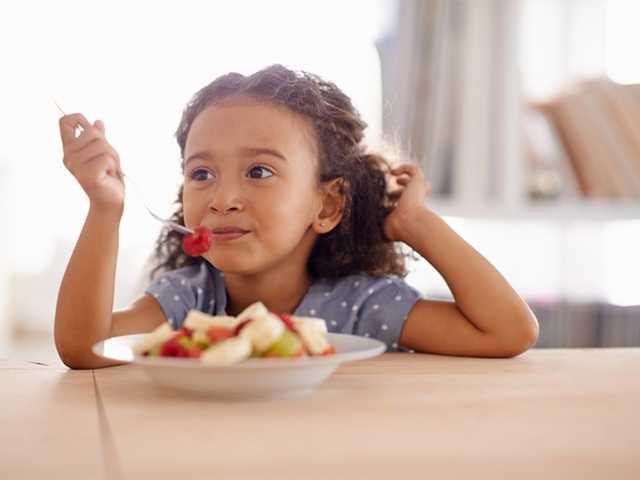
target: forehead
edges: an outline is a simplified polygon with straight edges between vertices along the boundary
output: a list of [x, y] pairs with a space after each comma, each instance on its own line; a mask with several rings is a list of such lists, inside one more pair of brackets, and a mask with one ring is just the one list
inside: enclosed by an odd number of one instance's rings
[[207, 107], [195, 118], [189, 131], [185, 146], [185, 159], [190, 153], [202, 150], [217, 151], [230, 151], [236, 148], [249, 147], [261, 147], [278, 149], [288, 158], [295, 158], [301, 155], [308, 156], [312, 159], [318, 157], [314, 132], [310, 121], [303, 116], [277, 105], [245, 97], [234, 97]]

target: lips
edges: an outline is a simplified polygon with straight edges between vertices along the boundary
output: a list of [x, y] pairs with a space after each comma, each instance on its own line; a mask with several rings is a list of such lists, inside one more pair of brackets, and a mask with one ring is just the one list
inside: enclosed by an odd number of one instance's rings
[[250, 232], [238, 227], [224, 226], [220, 227], [212, 228], [211, 231], [214, 241], [228, 241], [236, 239], [241, 237]]
[[215, 228], [212, 228], [211, 231], [214, 234], [241, 234], [248, 233], [248, 231], [237, 227], [219, 227]]

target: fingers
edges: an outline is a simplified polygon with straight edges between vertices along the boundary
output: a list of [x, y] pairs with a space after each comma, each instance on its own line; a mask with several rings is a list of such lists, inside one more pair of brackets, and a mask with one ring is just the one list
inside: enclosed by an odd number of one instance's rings
[[[108, 172], [111, 173], [116, 174], [121, 177], [122, 171], [120, 165], [120, 159], [118, 154], [114, 148], [107, 142], [108, 149], [111, 155], [115, 162], [115, 172]], [[105, 126], [103, 121], [98, 119], [94, 123], [95, 128], [100, 134], [104, 139], [106, 132]]]
[[413, 176], [417, 174], [422, 174], [422, 172], [418, 165], [411, 163], [405, 163], [397, 166], [391, 169], [390, 173], [397, 176], [399, 175], [406, 174], [410, 176]]
[[114, 160], [112, 156], [106, 153], [102, 153], [90, 159], [85, 163], [82, 172], [78, 175], [89, 179], [93, 179], [97, 178], [104, 173], [115, 176], [116, 174], [116, 169]]
[[424, 175], [421, 169], [418, 165], [410, 163], [403, 163], [391, 169], [390, 172], [394, 177], [393, 178], [398, 185], [405, 188], [414, 178], [420, 178], [426, 187], [429, 193], [431, 190], [431, 184], [424, 179]]
[[399, 177], [395, 179], [397, 184], [403, 186], [405, 186], [410, 183], [411, 179], [411, 178], [405, 175], [403, 176], [399, 176]]
[[63, 144], [63, 148], [65, 148], [76, 140], [76, 127], [81, 126], [84, 131], [83, 133], [89, 130], [93, 130], [91, 125], [88, 121], [82, 114], [77, 113], [64, 116], [59, 119], [59, 126], [61, 138]]
[[99, 137], [95, 138], [82, 148], [77, 151], [68, 154], [64, 156], [63, 161], [66, 167], [72, 171], [80, 167], [97, 156], [104, 154], [111, 155], [117, 162], [119, 159], [117, 152], [103, 138]]
[[[64, 117], [60, 119], [60, 129], [63, 140], [64, 151], [63, 164], [77, 177], [79, 170], [90, 167], [85, 167], [89, 162], [96, 164], [95, 160], [99, 157], [104, 156], [111, 159], [108, 166], [109, 172], [120, 172], [120, 160], [117, 151], [109, 144], [104, 135], [105, 130], [104, 123], [98, 119], [94, 124], [90, 124], [82, 114], [72, 114]], [[84, 129], [81, 135], [76, 138], [74, 134], [74, 130], [78, 124]], [[97, 162], [99, 166], [105, 162]], [[97, 168], [93, 164], [90, 169]]]
[[415, 192], [415, 188], [409, 185], [420, 185], [419, 190], [422, 190], [423, 194], [429, 195], [431, 192], [431, 184], [425, 180], [423, 172], [418, 165], [411, 163], [404, 163], [390, 169], [391, 179], [389, 185], [388, 198], [393, 202], [398, 201], [402, 196], [408, 187]]
[[393, 202], [397, 201], [401, 196], [403, 192], [403, 189], [397, 189], [399, 190], [390, 191], [387, 195], [388, 199], [392, 201]]
[[105, 127], [104, 123], [100, 120], [96, 120], [94, 123], [94, 127], [104, 136], [105, 136]]

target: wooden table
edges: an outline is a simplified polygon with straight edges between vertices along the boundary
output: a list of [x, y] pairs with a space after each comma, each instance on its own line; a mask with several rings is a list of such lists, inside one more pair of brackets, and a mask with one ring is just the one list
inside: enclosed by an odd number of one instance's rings
[[619, 349], [532, 350], [514, 359], [475, 359], [416, 354], [386, 354], [374, 359], [344, 365], [312, 395], [297, 399], [232, 403], [206, 400], [159, 389], [135, 366], [122, 366], [93, 371], [69, 371], [63, 368], [6, 360], [0, 361], [0, 478], [166, 479], [229, 478], [265, 479], [492, 478], [537, 479], [640, 479], [640, 348]]

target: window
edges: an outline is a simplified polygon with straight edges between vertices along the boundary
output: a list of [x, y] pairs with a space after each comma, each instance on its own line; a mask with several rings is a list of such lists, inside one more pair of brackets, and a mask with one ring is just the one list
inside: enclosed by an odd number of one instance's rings
[[[180, 181], [179, 152], [173, 135], [183, 108], [193, 93], [218, 75], [233, 70], [248, 74], [274, 62], [315, 72], [337, 83], [353, 100], [371, 127], [370, 140], [374, 144], [381, 129], [380, 68], [374, 41], [387, 22], [393, 5], [390, 1], [346, 2], [334, 0], [301, 4], [295, 1], [173, 2], [15, 2], [0, 13], [0, 44], [12, 46], [2, 61], [4, 73], [0, 101], [3, 106], [3, 141], [0, 145], [0, 204], [3, 208], [3, 236], [0, 252], [0, 269], [33, 285], [41, 281], [45, 298], [41, 305], [28, 305], [29, 293], [23, 292], [25, 298], [10, 300], [14, 309], [38, 308], [31, 316], [48, 328], [58, 285], [68, 257], [82, 225], [87, 206], [85, 195], [63, 166], [54, 99], [69, 113], [81, 111], [92, 121], [99, 117], [105, 122], [109, 140], [121, 155], [123, 170], [133, 178], [147, 202], [158, 212], [168, 216]], [[141, 288], [137, 278], [159, 231], [159, 224], [149, 217], [135, 191], [129, 190], [122, 224], [116, 296], [116, 305], [126, 305]], [[0, 312], [14, 288], [4, 278], [0, 285]]]

